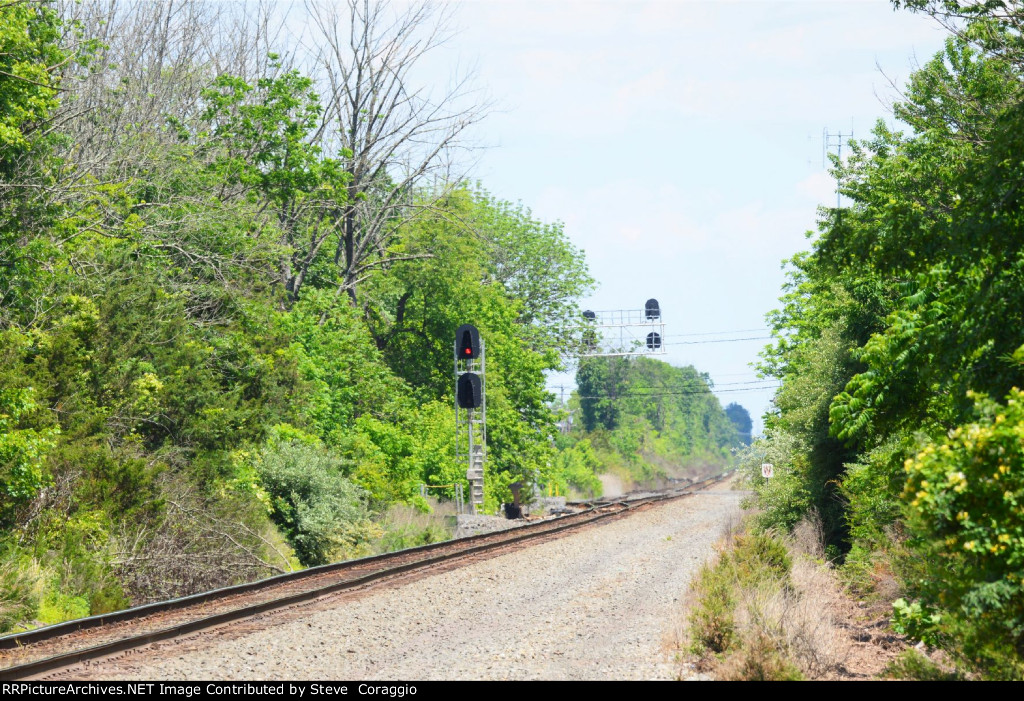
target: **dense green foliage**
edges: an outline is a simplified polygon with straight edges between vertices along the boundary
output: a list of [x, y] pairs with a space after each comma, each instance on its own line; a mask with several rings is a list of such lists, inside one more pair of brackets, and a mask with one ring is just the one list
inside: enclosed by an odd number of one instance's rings
[[725, 407], [725, 413], [735, 427], [742, 442], [748, 445], [752, 442], [752, 437], [753, 421], [748, 411], [741, 405], [734, 401]]
[[702, 473], [720, 469], [728, 463], [731, 449], [741, 445], [740, 433], [712, 393], [709, 379], [691, 367], [678, 368], [657, 360], [641, 357], [592, 357], [581, 360], [577, 375], [579, 415], [577, 430], [597, 452], [598, 458], [609, 469], [617, 469], [638, 482], [667, 476], [680, 477], [687, 473]]
[[[1024, 673], [1024, 642], [1019, 474], [1024, 470], [1019, 389], [1024, 383], [1024, 253], [1024, 102], [1019, 10], [995, 3], [922, 2], [902, 4], [961, 16], [964, 23], [943, 51], [913, 74], [893, 112], [909, 129], [906, 133], [880, 121], [869, 139], [853, 143], [850, 160], [833, 166], [851, 206], [823, 211], [812, 251], [794, 257], [783, 306], [770, 317], [780, 340], [764, 354], [763, 371], [783, 381], [766, 425], [768, 435], [749, 454], [750, 473], [763, 509], [762, 526], [791, 526], [813, 508], [821, 514], [833, 553], [845, 552], [844, 570], [853, 584], [867, 592], [887, 570], [897, 573], [905, 592], [898, 617], [902, 628], [944, 646], [969, 668], [985, 676], [1020, 679]], [[776, 466], [776, 478], [765, 480], [754, 470], [765, 454]]]
[[344, 465], [338, 465], [338, 458], [315, 444], [278, 440], [266, 446], [256, 460], [256, 476], [270, 503], [272, 516], [296, 551], [296, 555], [304, 565], [318, 565], [327, 563], [338, 553], [358, 552], [358, 545], [367, 539], [369, 515], [363, 490], [345, 476]]
[[579, 315], [575, 302], [592, 284], [581, 252], [569, 243], [560, 225], [537, 222], [525, 208], [497, 200], [476, 185], [449, 183], [438, 201], [435, 182], [408, 189], [403, 207], [391, 203], [382, 220], [389, 235], [361, 253], [358, 281], [337, 256], [350, 180], [345, 153], [331, 154], [324, 108], [311, 79], [271, 58], [243, 76], [214, 72], [209, 62], [188, 63], [188, 51], [159, 53], [165, 64], [139, 67], [144, 52], [118, 54], [60, 20], [48, 2], [0, 3], [0, 550], [0, 629], [96, 613], [327, 561], [444, 537], [436, 524], [387, 531], [383, 515], [395, 504], [426, 511], [418, 485], [465, 483], [465, 466], [455, 462], [451, 343], [458, 324], [475, 323], [487, 343], [488, 469], [485, 498], [489, 510], [511, 497], [506, 485], [524, 477], [544, 490], [598, 492], [597, 462], [587, 442], [556, 441], [558, 416], [544, 388], [544, 372], [564, 366], [577, 342], [563, 324]]
[[957, 612], [944, 630], [941, 616], [934, 621], [942, 634], [954, 636], [965, 654], [999, 676], [1021, 677], [1024, 673], [1019, 642], [1024, 636], [1024, 598], [1021, 594], [1024, 557], [1024, 444], [1024, 393], [1014, 388], [1003, 405], [986, 397], [977, 397], [978, 419], [953, 429], [947, 437], [927, 444], [916, 457], [906, 460], [907, 481], [903, 497], [908, 501], [908, 521], [916, 537], [915, 548], [947, 572], [943, 580], [921, 579], [920, 591], [927, 602]]

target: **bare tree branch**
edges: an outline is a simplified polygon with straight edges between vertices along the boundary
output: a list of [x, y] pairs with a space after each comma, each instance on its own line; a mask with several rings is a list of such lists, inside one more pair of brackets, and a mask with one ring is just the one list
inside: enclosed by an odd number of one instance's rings
[[[313, 36], [306, 41], [315, 58], [316, 79], [324, 86], [326, 109], [320, 133], [326, 145], [338, 151], [351, 179], [348, 185], [348, 201], [337, 215], [341, 232], [333, 256], [340, 270], [339, 292], [346, 292], [354, 302], [357, 287], [372, 258], [387, 249], [395, 233], [394, 219], [409, 219], [413, 191], [431, 175], [443, 173], [451, 184], [452, 154], [466, 147], [466, 131], [484, 117], [491, 105], [473, 90], [470, 76], [457, 77], [450, 87], [436, 96], [424, 86], [414, 85], [413, 72], [429, 53], [441, 47], [452, 34], [449, 8], [418, 0], [401, 11], [380, 0], [349, 0], [343, 13], [336, 4], [307, 0], [306, 8], [312, 20]], [[444, 188], [436, 193], [436, 202], [448, 192]]]

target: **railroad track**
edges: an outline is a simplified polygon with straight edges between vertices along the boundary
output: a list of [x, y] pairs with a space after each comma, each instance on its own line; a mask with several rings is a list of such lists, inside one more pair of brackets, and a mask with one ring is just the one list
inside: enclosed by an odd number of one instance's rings
[[202, 631], [267, 612], [292, 607], [332, 593], [363, 588], [460, 560], [494, 555], [527, 542], [550, 537], [621, 515], [649, 505], [684, 497], [727, 477], [722, 475], [658, 493], [627, 495], [618, 499], [574, 503], [584, 510], [507, 530], [462, 538], [370, 557], [311, 568], [258, 581], [72, 621], [7, 636], [0, 637], [0, 680], [26, 679], [163, 640]]

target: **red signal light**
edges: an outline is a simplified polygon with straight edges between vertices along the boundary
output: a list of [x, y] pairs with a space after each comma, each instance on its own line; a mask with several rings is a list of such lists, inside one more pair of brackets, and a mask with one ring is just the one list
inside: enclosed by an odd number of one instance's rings
[[469, 324], [463, 324], [456, 332], [455, 355], [456, 359], [460, 356], [467, 360], [479, 357], [481, 352], [481, 343], [478, 330], [473, 326]]

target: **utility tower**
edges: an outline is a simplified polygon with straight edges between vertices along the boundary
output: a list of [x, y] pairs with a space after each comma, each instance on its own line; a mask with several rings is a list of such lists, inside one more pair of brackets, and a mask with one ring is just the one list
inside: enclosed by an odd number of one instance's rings
[[[827, 167], [827, 155], [834, 150], [839, 160], [841, 161], [844, 139], [848, 139], [853, 137], [853, 131], [851, 127], [851, 133], [845, 134], [840, 131], [836, 133], [832, 134], [828, 132], [827, 127], [823, 129], [823, 141], [822, 164], [823, 168]], [[837, 182], [836, 194], [837, 198], [837, 210], [840, 206], [840, 195]]]
[[486, 408], [484, 379], [485, 375], [485, 353], [484, 342], [475, 326], [464, 324], [457, 329], [454, 347], [454, 372], [456, 380], [455, 412], [456, 420], [456, 459], [467, 463], [466, 476], [470, 487], [469, 504], [471, 513], [479, 513], [483, 506], [484, 469], [486, 452]]

